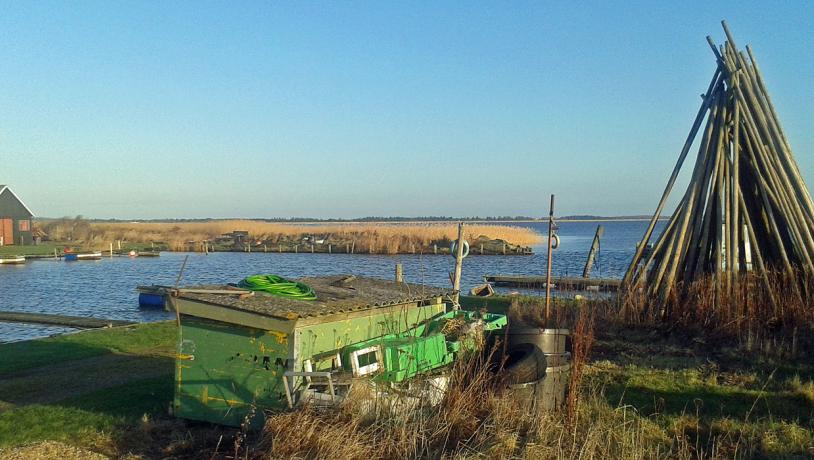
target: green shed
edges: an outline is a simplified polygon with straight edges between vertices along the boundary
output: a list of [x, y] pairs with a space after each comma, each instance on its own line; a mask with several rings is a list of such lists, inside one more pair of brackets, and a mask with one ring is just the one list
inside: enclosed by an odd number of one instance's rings
[[32, 220], [33, 214], [30, 210], [7, 185], [0, 185], [0, 246], [5, 245], [29, 245], [33, 243], [32, 232]]
[[175, 373], [174, 414], [179, 417], [236, 426], [246, 422], [256, 425], [262, 421], [262, 411], [290, 407], [294, 387], [306, 378], [305, 373], [316, 375], [337, 366], [341, 349], [387, 335], [404, 333], [445, 314], [449, 291], [439, 288], [353, 276], [331, 276], [300, 279], [316, 291], [317, 300], [307, 301], [262, 294], [246, 295], [228, 293], [229, 286], [209, 286], [180, 290], [174, 301], [181, 318]]

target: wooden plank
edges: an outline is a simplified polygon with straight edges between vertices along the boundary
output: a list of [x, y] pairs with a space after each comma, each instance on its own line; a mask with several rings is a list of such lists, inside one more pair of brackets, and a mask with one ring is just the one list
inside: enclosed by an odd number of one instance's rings
[[[597, 278], [563, 277], [551, 277], [551, 283], [552, 287], [556, 287], [560, 291], [568, 289], [579, 290], [584, 290], [588, 287], [597, 287], [601, 290], [612, 291], [616, 291], [623, 281], [619, 279]], [[508, 275], [485, 275], [484, 280], [497, 286], [504, 287], [529, 288], [540, 288], [546, 286], [546, 276]]]
[[136, 324], [131, 321], [81, 317], [63, 315], [35, 313], [4, 311], [0, 311], [0, 321], [7, 322], [24, 323], [48, 325], [62, 326], [78, 328], [100, 328]]

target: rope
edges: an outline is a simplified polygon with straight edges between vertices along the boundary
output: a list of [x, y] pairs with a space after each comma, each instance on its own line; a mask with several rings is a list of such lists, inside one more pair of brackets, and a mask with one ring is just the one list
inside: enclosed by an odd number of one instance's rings
[[313, 289], [309, 286], [303, 283], [289, 280], [277, 275], [271, 274], [264, 275], [254, 275], [247, 277], [240, 282], [237, 286], [254, 291], [299, 300], [316, 300], [317, 298]]

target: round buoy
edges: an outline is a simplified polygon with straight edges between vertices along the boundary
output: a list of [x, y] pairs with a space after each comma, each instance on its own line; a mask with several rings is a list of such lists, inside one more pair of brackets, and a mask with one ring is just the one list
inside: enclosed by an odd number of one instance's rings
[[129, 250], [129, 256], [132, 257], [136, 257], [138, 255], [136, 251], [135, 250], [131, 250], [130, 252]]
[[[465, 240], [463, 240], [463, 247], [462, 258], [466, 258], [468, 256], [470, 248], [469, 243]], [[457, 246], [457, 242], [453, 241], [450, 246], [450, 254], [454, 257], [456, 256]]]

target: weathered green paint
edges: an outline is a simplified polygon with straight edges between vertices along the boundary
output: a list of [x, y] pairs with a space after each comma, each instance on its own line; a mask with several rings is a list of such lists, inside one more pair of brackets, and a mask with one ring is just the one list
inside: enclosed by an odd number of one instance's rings
[[179, 417], [234, 426], [240, 426], [251, 412], [255, 412], [255, 417], [248, 422], [255, 426], [262, 421], [262, 409], [286, 408], [286, 400], [282, 379], [290, 349], [289, 335], [281, 333], [252, 328], [240, 327], [220, 322], [188, 316], [184, 316], [179, 331], [178, 355], [176, 361], [174, 412]]
[[414, 302], [398, 305], [360, 310], [314, 318], [284, 320], [185, 299], [174, 299], [181, 314], [181, 323], [176, 370], [174, 409], [177, 417], [238, 426], [254, 411], [250, 423], [255, 426], [262, 422], [262, 410], [282, 409], [287, 406], [282, 378], [286, 370], [304, 370], [304, 360], [312, 360], [314, 370], [328, 368], [331, 364], [330, 358], [345, 346], [390, 334], [402, 333], [444, 313], [445, 306], [439, 297], [432, 302]]
[[[295, 354], [298, 362], [309, 357], [323, 355], [336, 351], [343, 347], [386, 335], [402, 333], [445, 312], [445, 305], [441, 303], [421, 306], [414, 303], [357, 312], [341, 316], [346, 319], [337, 319], [295, 328]], [[317, 368], [329, 365], [329, 363], [315, 363]]]

